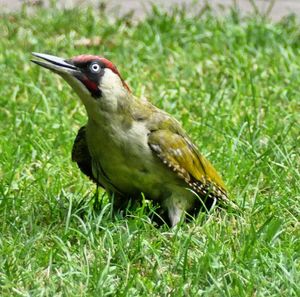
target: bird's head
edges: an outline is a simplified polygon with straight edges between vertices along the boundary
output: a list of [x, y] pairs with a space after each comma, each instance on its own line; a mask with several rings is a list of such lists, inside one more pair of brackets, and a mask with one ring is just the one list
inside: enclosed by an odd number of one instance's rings
[[105, 58], [93, 55], [82, 55], [76, 56], [70, 59], [66, 59], [46, 54], [34, 53], [32, 55], [39, 59], [32, 60], [33, 62], [58, 74], [63, 77], [79, 96], [87, 109], [88, 113], [94, 113], [100, 109], [108, 110], [117, 108], [119, 98], [126, 96], [130, 90], [128, 86], [122, 78], [119, 72], [114, 64]]

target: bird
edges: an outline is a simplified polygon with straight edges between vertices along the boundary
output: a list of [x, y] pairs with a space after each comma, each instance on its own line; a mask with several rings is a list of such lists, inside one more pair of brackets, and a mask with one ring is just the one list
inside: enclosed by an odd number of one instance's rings
[[79, 131], [74, 142], [72, 153], [72, 160], [76, 162], [80, 170], [99, 186], [103, 188], [113, 200], [115, 209], [122, 209], [132, 200], [139, 200], [143, 196], [159, 205], [168, 220], [168, 224], [172, 227], [176, 226], [187, 215], [193, 216], [199, 212], [199, 205], [211, 205], [218, 202], [226, 204], [229, 200], [227, 189], [220, 175], [209, 161], [203, 156], [177, 120], [169, 114], [150, 103], [146, 98], [138, 98], [134, 95], [117, 68], [111, 61], [101, 56], [85, 54], [66, 59], [48, 54], [33, 52], [32, 62], [59, 75], [68, 83], [78, 96], [85, 107], [87, 115], [87, 122]]

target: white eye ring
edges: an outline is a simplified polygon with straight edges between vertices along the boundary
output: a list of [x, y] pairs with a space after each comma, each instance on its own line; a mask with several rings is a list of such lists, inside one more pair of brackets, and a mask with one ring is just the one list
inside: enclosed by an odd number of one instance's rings
[[94, 73], [99, 73], [101, 69], [100, 65], [97, 63], [93, 63], [92, 65], [91, 63], [90, 70]]

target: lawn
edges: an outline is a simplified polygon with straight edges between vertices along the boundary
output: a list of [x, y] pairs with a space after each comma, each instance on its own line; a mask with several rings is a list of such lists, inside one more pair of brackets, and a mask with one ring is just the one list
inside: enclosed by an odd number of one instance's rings
[[[168, 16], [154, 9], [145, 21], [135, 24], [129, 16], [114, 21], [107, 19], [101, 10], [94, 9], [61, 11], [53, 8], [49, 10], [37, 9], [34, 14], [24, 11], [0, 16], [0, 163], [1, 184], [0, 189], [0, 296], [300, 296], [300, 177], [299, 173], [300, 155], [300, 36], [299, 21], [289, 16], [276, 24], [258, 15], [243, 17], [233, 11], [225, 17], [216, 17], [208, 10], [191, 18], [181, 11], [175, 11]], [[29, 62], [33, 51], [68, 57], [84, 53], [103, 55], [114, 62], [136, 96], [145, 96], [156, 105], [172, 114], [180, 121], [203, 153], [215, 166], [222, 175], [229, 189], [231, 199], [241, 208], [240, 212], [225, 210], [202, 213], [192, 222], [171, 230], [166, 226], [157, 229], [147, 218], [147, 200], [128, 217], [112, 217], [109, 199], [89, 181], [71, 161], [71, 148], [77, 131], [87, 120], [84, 108], [70, 87], [59, 77]], [[102, 206], [94, 210], [93, 203], [102, 199]]]

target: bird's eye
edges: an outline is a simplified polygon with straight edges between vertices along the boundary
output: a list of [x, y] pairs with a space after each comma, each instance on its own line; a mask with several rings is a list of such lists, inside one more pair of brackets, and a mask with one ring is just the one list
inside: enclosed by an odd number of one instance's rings
[[99, 73], [101, 69], [100, 65], [98, 63], [94, 63], [90, 65], [90, 70], [94, 73]]

